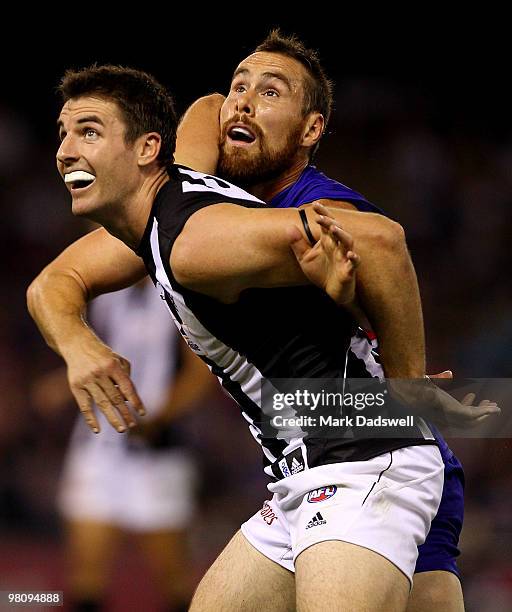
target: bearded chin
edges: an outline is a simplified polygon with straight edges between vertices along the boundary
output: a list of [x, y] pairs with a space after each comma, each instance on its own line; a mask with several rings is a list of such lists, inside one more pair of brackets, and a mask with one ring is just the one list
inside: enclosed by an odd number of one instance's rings
[[247, 150], [236, 147], [226, 150], [225, 144], [221, 145], [217, 170], [217, 174], [222, 178], [239, 186], [246, 187], [273, 180], [286, 173], [293, 163], [299, 147], [298, 134], [292, 134], [284, 148], [276, 152], [271, 152], [266, 149], [261, 149], [255, 154]]

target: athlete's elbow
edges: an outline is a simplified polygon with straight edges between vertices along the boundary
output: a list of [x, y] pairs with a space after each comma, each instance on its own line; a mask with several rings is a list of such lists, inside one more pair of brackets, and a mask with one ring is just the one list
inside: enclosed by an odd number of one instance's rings
[[219, 93], [214, 93], [201, 97], [198, 101], [207, 106], [214, 109], [220, 109], [226, 99], [224, 95]]
[[373, 242], [376, 242], [380, 252], [389, 252], [395, 254], [402, 252], [407, 252], [406, 238], [404, 229], [399, 223], [383, 217], [380, 217], [378, 226], [372, 236]]
[[31, 282], [27, 289], [26, 294], [26, 300], [27, 308], [31, 316], [34, 317], [36, 308], [39, 291], [39, 275]]
[[395, 250], [407, 250], [406, 236], [405, 231], [402, 225], [394, 221], [390, 221], [386, 234], [387, 240], [389, 247]]
[[39, 273], [39, 274], [30, 284], [27, 289], [26, 294], [27, 305], [29, 312], [34, 319], [37, 319], [40, 309], [44, 306], [52, 306], [56, 300], [60, 298], [61, 294], [68, 295], [70, 300], [84, 306], [93, 296], [88, 289], [81, 277], [74, 269], [66, 268], [55, 268], [53, 263], [51, 263]]
[[[190, 106], [186, 114], [195, 113], [199, 113], [211, 115], [218, 115], [225, 100], [225, 96], [219, 93], [213, 93], [199, 98]], [[178, 131], [183, 127], [181, 122]]]
[[32, 318], [36, 319], [37, 317], [39, 306], [44, 302], [47, 290], [50, 285], [51, 281], [50, 281], [48, 268], [44, 268], [39, 274], [29, 285], [26, 292], [26, 301], [28, 310]]

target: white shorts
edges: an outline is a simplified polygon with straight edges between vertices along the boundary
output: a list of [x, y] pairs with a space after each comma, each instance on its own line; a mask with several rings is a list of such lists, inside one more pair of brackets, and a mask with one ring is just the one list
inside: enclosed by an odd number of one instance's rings
[[289, 570], [294, 572], [294, 563], [299, 554], [307, 548], [322, 541], [338, 540], [361, 546], [379, 553], [399, 568], [411, 582], [418, 554], [417, 547], [424, 542], [440, 503], [444, 477], [444, 464], [436, 445], [418, 445], [391, 451], [366, 461], [336, 463], [313, 468], [267, 485], [274, 496], [241, 527], [242, 533], [255, 548], [267, 557]]
[[[182, 449], [134, 452], [126, 449], [124, 444], [102, 444], [101, 440], [95, 439], [89, 444], [72, 444], [65, 465], [59, 488], [58, 505], [61, 514], [70, 521], [94, 521], [111, 524], [127, 530], [141, 532], [184, 529], [192, 520], [195, 510], [195, 491], [197, 480], [196, 466], [190, 455]], [[115, 436], [126, 435], [113, 432]]]

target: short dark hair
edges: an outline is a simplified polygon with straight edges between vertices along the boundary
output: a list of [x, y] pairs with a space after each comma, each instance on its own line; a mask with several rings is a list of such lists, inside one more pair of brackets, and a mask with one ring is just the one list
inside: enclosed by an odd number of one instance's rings
[[[281, 54], [293, 58], [303, 65], [306, 70], [307, 77], [304, 83], [303, 113], [305, 117], [310, 112], [318, 111], [323, 115], [325, 122], [324, 132], [330, 117], [333, 100], [333, 83], [327, 76], [320, 62], [319, 55], [315, 50], [307, 48], [295, 35], [285, 35], [278, 29], [273, 29], [261, 44], [257, 46], [254, 52], [267, 52]], [[319, 145], [314, 146], [313, 154]]]
[[122, 113], [127, 127], [125, 135], [126, 142], [132, 143], [142, 134], [155, 131], [161, 135], [161, 149], [157, 158], [163, 166], [168, 167], [173, 163], [176, 141], [177, 117], [171, 95], [155, 78], [146, 72], [123, 66], [94, 64], [79, 70], [70, 69], [65, 72], [58, 89], [64, 103], [71, 99], [91, 95], [95, 95], [116, 102]]

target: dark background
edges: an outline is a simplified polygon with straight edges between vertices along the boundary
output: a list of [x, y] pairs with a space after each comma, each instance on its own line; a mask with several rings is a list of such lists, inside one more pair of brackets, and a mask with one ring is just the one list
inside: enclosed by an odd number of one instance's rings
[[[71, 216], [68, 196], [55, 170], [57, 99], [53, 91], [65, 69], [97, 62], [121, 63], [150, 71], [172, 90], [180, 113], [198, 96], [214, 91], [226, 92], [233, 69], [265, 35], [271, 24], [297, 34], [318, 50], [336, 87], [335, 110], [316, 164], [332, 176], [363, 193], [404, 225], [420, 282], [426, 321], [429, 373], [451, 368], [459, 376], [512, 377], [512, 332], [510, 275], [512, 227], [512, 149], [508, 58], [499, 16], [474, 14], [471, 25], [461, 19], [448, 24], [443, 15], [401, 14], [401, 27], [389, 16], [373, 15], [372, 21], [319, 13], [319, 7], [307, 7], [300, 19], [280, 19], [260, 26], [250, 14], [252, 6], [231, 8], [229, 19], [215, 19], [197, 7], [186, 16], [134, 15], [131, 22], [107, 23], [102, 15], [58, 15], [50, 25], [40, 23], [31, 37], [12, 21], [11, 37], [3, 41], [0, 110], [0, 165], [2, 300], [0, 308], [0, 508], [0, 588], [63, 588], [59, 525], [53, 504], [56, 482], [75, 409], [72, 405], [64, 416], [44, 419], [31, 401], [31, 386], [40, 376], [59, 365], [59, 361], [44, 344], [26, 313], [24, 293], [29, 282], [56, 254], [84, 231], [83, 224]], [[468, 610], [497, 611], [512, 606], [511, 447], [508, 440], [454, 440], [453, 447], [465, 465], [467, 508], [461, 559]], [[240, 522], [257, 509], [265, 494], [256, 445], [251, 446], [243, 422], [225, 399], [216, 394], [211, 409], [191, 416], [195, 447], [208, 450], [200, 515], [193, 527], [196, 573], [201, 573]], [[234, 449], [229, 434], [239, 430], [241, 453]], [[119, 580], [131, 574], [127, 562]]]

